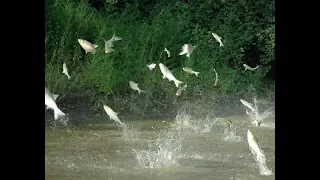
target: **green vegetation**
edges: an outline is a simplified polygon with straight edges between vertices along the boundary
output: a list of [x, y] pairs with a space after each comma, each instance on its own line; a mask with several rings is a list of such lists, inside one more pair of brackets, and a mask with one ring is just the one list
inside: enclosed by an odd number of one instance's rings
[[[46, 0], [46, 85], [51, 92], [60, 94], [62, 99], [72, 95], [90, 95], [92, 100], [99, 103], [111, 98], [129, 97], [142, 105], [134, 106], [126, 102], [126, 107], [144, 107], [152, 104], [152, 101], [167, 99], [177, 100], [175, 94], [177, 90], [173, 83], [163, 79], [158, 64], [163, 63], [172, 71], [176, 78], [188, 84], [187, 91], [183, 91], [181, 99], [192, 98], [200, 93], [216, 97], [227, 94], [240, 95], [253, 93], [261, 95], [267, 95], [274, 90], [274, 82], [272, 78], [271, 65], [275, 59], [274, 53], [275, 42], [274, 1], [252, 0], [205, 0], [201, 1], [137, 0], [133, 1], [99, 0], [94, 1], [80, 0]], [[115, 51], [109, 54], [104, 53], [104, 39], [110, 39], [114, 33], [123, 40], [115, 42]], [[84, 39], [99, 46], [95, 54], [86, 54], [76, 39]], [[183, 45], [188, 43], [197, 46], [190, 58], [178, 55]], [[131, 80], [139, 84], [140, 89], [147, 91], [143, 96], [129, 88], [129, 82]], [[190, 67], [200, 72], [199, 77], [183, 72], [182, 67]], [[62, 72], [62, 65], [65, 61], [72, 79], [70, 81]], [[244, 71], [243, 62], [254, 68], [257, 64], [261, 66], [257, 71]], [[221, 36], [224, 47], [220, 47], [211, 34], [213, 32]], [[213, 68], [219, 73], [219, 88], [214, 88], [215, 75]], [[157, 66], [152, 72], [145, 65], [156, 62]], [[164, 51], [165, 47], [172, 53], [169, 59]], [[140, 102], [136, 101], [139, 96]]]

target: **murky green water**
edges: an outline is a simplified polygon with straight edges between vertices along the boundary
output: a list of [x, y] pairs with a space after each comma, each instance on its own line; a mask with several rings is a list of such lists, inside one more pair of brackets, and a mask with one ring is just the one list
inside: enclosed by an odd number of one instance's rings
[[[178, 122], [174, 119], [158, 120], [136, 120], [125, 122], [129, 128], [125, 133], [118, 126], [107, 118], [105, 124], [87, 124], [61, 129], [46, 128], [46, 140], [45, 173], [46, 179], [69, 179], [111, 180], [154, 179], [164, 179], [168, 180], [175, 179], [201, 179], [230, 180], [234, 179], [243, 180], [275, 179], [275, 141], [274, 118], [267, 118], [260, 127], [255, 127], [244, 117], [230, 117], [235, 131], [232, 137], [226, 132], [224, 124], [208, 119], [201, 119], [187, 120]], [[248, 129], [254, 133], [267, 159], [266, 165], [274, 174], [267, 177], [260, 175], [258, 166], [249, 150], [246, 134]]]

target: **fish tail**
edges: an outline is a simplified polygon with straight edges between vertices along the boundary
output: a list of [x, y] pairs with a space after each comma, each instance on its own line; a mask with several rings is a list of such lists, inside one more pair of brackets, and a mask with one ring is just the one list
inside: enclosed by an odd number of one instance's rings
[[174, 82], [177, 88], [179, 88], [179, 85], [183, 83], [182, 81], [177, 80], [175, 81]]
[[200, 72], [195, 72], [195, 76], [196, 74], [197, 78]]
[[66, 116], [65, 113], [64, 113], [58, 108], [54, 110], [54, 119], [56, 120], [60, 118], [62, 116]]

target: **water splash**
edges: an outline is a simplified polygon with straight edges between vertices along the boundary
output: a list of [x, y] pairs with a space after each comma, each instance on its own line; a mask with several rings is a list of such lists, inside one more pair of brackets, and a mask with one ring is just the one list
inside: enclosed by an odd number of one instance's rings
[[261, 151], [261, 148], [259, 152], [256, 152], [253, 148], [249, 147], [250, 150], [253, 155], [255, 160], [259, 167], [260, 174], [263, 175], [268, 176], [273, 174], [274, 173], [270, 170], [268, 168], [266, 164], [266, 158], [264, 153], [262, 149]]
[[263, 150], [261, 149], [257, 139], [254, 135], [249, 129], [247, 132], [247, 138], [249, 146], [249, 148], [251, 152], [252, 153], [255, 160], [259, 167], [260, 174], [263, 175], [268, 176], [273, 174], [272, 171], [267, 168], [266, 163], [266, 158]]
[[246, 109], [246, 113], [248, 116], [250, 120], [255, 126], [259, 127], [265, 118], [269, 117], [273, 115], [272, 109], [273, 111], [274, 107], [272, 107], [265, 111], [261, 114], [259, 112], [258, 105], [260, 102], [258, 103], [257, 99], [256, 98], [256, 97], [253, 98], [254, 104], [254, 111], [253, 111]]
[[207, 133], [211, 132], [212, 128], [214, 124], [214, 119], [207, 115], [205, 119], [198, 118], [196, 119], [191, 117], [191, 115], [187, 114], [185, 108], [182, 110], [180, 110], [175, 118], [175, 123], [172, 124], [172, 127], [179, 131], [191, 130], [198, 133]]
[[50, 121], [50, 125], [55, 132], [56, 128], [66, 128], [67, 132], [70, 132], [70, 128], [69, 127], [71, 126], [71, 122], [69, 120], [69, 116], [67, 115], [63, 117], [62, 117], [58, 120], [56, 120]]
[[237, 136], [236, 133], [236, 127], [232, 125], [231, 124], [230, 128], [225, 128], [223, 138], [225, 139], [223, 140], [229, 141], [233, 141], [238, 142], [243, 141], [243, 138], [241, 136]]
[[148, 144], [149, 147], [148, 150], [139, 150], [133, 149], [134, 154], [135, 152], [137, 162], [139, 166], [139, 167], [146, 168], [155, 168], [157, 169], [162, 168], [166, 168], [174, 165], [178, 165], [178, 155], [180, 154], [182, 145], [181, 144], [181, 136], [177, 137], [173, 134], [169, 132], [167, 137], [165, 138], [160, 138], [160, 137], [154, 141], [149, 141]]

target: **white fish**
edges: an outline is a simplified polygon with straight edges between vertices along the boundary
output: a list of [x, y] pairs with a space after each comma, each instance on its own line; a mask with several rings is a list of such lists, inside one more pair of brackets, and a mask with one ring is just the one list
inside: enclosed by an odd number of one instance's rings
[[66, 75], [68, 78], [69, 80], [71, 78], [69, 74], [68, 75], [68, 70], [66, 66], [66, 63], [63, 63], [63, 72], [62, 73]]
[[186, 58], [187, 56], [189, 58], [193, 52], [194, 50], [197, 46], [198, 45], [193, 46], [189, 44], [184, 44], [186, 45], [182, 46], [182, 51], [178, 54], [181, 55], [182, 55], [186, 54]]
[[256, 138], [253, 133], [249, 130], [247, 132], [247, 139], [249, 146], [249, 148], [251, 152], [254, 156], [254, 158], [258, 164], [259, 166], [260, 174], [262, 175], [266, 175], [266, 176], [274, 174], [267, 168], [266, 164], [266, 158], [264, 153], [261, 149], [257, 139]]
[[119, 123], [121, 125], [119, 126], [126, 127], [126, 125], [122, 122], [120, 120], [117, 115], [118, 115], [118, 113], [113, 111], [109, 106], [105, 105], [104, 106], [103, 105], [104, 109], [109, 116], [110, 118], [111, 119]]
[[221, 40], [223, 38], [214, 33], [212, 33], [213, 36], [218, 43], [219, 41], [220, 47], [223, 47], [224, 46]]
[[54, 119], [56, 120], [60, 118], [58, 117], [66, 116], [65, 113], [64, 113], [58, 108], [56, 103], [54, 99], [55, 99], [53, 95], [51, 93], [46, 87], [45, 90], [45, 106], [46, 104], [49, 108], [54, 110]]
[[214, 87], [215, 86], [219, 85], [218, 84], [218, 74], [215, 69], [214, 67], [215, 76], [216, 75]]
[[[60, 95], [54, 94], [53, 95], [53, 99], [56, 101], [59, 96]], [[53, 108], [50, 108], [50, 107], [46, 105], [46, 110], [51, 109]]]
[[150, 71], [154, 69], [156, 66], [156, 64], [154, 63], [151, 64], [146, 66], [150, 69]]
[[108, 54], [114, 51], [116, 51], [110, 46], [114, 44], [111, 43], [111, 44], [103, 38], [105, 42], [105, 53]]
[[165, 46], [164, 52], [165, 50], [167, 52], [167, 56], [170, 57], [170, 51], [167, 50]]
[[224, 118], [217, 118], [215, 119], [223, 122], [229, 127], [227, 128], [231, 128], [232, 124], [233, 123], [229, 120]]
[[137, 83], [133, 82], [134, 81], [129, 81], [129, 84], [132, 89], [138, 91], [139, 95], [141, 92], [145, 92], [141, 90], [140, 90]]
[[187, 87], [187, 84], [183, 85], [185, 86], [180, 86], [176, 93], [176, 96], [180, 96], [183, 89], [184, 91]]
[[122, 40], [122, 38], [115, 36], [115, 32], [113, 36], [113, 37], [107, 41], [110, 47], [114, 47], [113, 42], [116, 41]]
[[254, 68], [251, 67], [246, 64], [243, 64], [244, 68], [245, 66], [245, 72], [247, 69], [252, 71], [256, 70], [259, 66], [258, 65]]
[[161, 71], [163, 75], [163, 79], [168, 78], [169, 81], [174, 81], [175, 84], [178, 89], [179, 87], [179, 85], [183, 83], [183, 82], [176, 79], [172, 73], [166, 66], [161, 63], [159, 63], [159, 66]]
[[260, 153], [261, 153], [260, 145], [259, 145], [257, 140], [256, 138], [250, 130], [248, 130], [247, 133], [247, 138], [250, 149], [251, 147], [255, 152]]
[[90, 53], [95, 54], [96, 50], [96, 49], [98, 46], [98, 45], [90, 43], [90, 42], [83, 39], [78, 39], [78, 41], [80, 45], [85, 51], [86, 55], [88, 52], [92, 52]]
[[183, 70], [188, 73], [193, 74], [195, 74], [198, 78], [198, 74], [201, 72], [197, 72], [192, 69], [193, 68], [184, 67]]
[[240, 99], [241, 103], [247, 107], [251, 110], [253, 111], [251, 112], [255, 112], [255, 110], [252, 106], [252, 104], [251, 104], [246, 101], [242, 99]]

